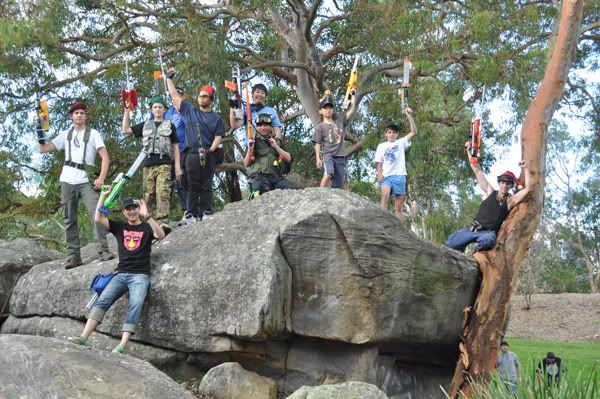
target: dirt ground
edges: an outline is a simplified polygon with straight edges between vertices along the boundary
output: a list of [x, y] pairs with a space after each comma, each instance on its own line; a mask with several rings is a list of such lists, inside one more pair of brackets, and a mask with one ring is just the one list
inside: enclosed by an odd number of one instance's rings
[[532, 339], [564, 341], [600, 341], [600, 294], [579, 294], [570, 293], [566, 294], [541, 294], [533, 295], [530, 310], [525, 310], [525, 298], [520, 295], [513, 295], [511, 302], [511, 317], [508, 328], [507, 337], [516, 337]]

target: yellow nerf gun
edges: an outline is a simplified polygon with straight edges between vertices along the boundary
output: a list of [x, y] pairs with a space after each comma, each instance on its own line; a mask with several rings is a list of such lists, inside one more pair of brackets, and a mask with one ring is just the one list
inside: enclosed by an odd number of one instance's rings
[[344, 98], [343, 109], [349, 109], [352, 95], [351, 92], [357, 88], [358, 73], [357, 70], [360, 56], [356, 55], [353, 66], [348, 83], [347, 84], [347, 89]]
[[46, 99], [38, 99], [36, 96], [35, 103], [35, 108], [38, 114], [36, 122], [36, 131], [39, 144], [46, 144], [47, 140], [46, 134], [49, 130], [49, 120], [48, 105]]

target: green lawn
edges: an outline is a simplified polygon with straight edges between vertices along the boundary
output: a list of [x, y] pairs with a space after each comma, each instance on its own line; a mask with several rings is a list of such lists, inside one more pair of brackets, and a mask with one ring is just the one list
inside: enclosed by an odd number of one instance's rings
[[562, 366], [566, 371], [565, 376], [570, 382], [574, 382], [579, 372], [589, 375], [594, 366], [596, 370], [596, 384], [600, 385], [600, 342], [573, 342], [573, 343], [554, 341], [543, 341], [513, 338], [507, 340], [510, 345], [510, 350], [517, 354], [523, 367], [523, 372], [531, 376], [534, 373], [538, 363], [546, 356], [547, 352], [553, 352], [562, 359]]

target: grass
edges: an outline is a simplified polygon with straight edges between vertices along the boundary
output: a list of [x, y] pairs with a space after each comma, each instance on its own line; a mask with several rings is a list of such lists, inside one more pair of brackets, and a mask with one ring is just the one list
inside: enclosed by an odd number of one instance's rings
[[569, 382], [573, 383], [580, 372], [585, 373], [589, 373], [594, 367], [599, 373], [596, 374], [596, 384], [600, 385], [600, 342], [572, 342], [544, 341], [513, 338], [508, 340], [510, 346], [510, 350], [517, 354], [522, 365], [524, 375], [533, 375], [538, 363], [545, 357], [548, 352], [553, 352], [562, 359], [561, 374], [561, 378], [565, 377]]
[[[511, 351], [517, 354], [522, 365], [523, 379], [516, 395], [508, 394], [503, 384], [495, 375], [490, 385], [473, 384], [473, 394], [470, 399], [600, 399], [600, 342], [579, 342], [573, 343], [553, 341], [546, 341], [512, 338], [509, 341]], [[561, 383], [549, 389], [536, 375], [535, 371], [539, 362], [551, 351], [561, 358]]]

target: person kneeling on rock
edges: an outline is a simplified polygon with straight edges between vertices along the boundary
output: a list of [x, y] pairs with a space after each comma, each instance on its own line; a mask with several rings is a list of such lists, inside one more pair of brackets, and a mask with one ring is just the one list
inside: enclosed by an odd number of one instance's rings
[[[81, 335], [67, 338], [71, 341], [84, 346], [88, 338], [91, 334], [102, 321], [105, 313], [125, 292], [129, 291], [129, 302], [126, 318], [122, 328], [122, 337], [120, 342], [112, 352], [119, 353], [123, 352], [130, 338], [135, 332], [141, 313], [150, 282], [150, 266], [151, 246], [154, 239], [162, 240], [165, 236], [164, 231], [149, 213], [145, 201], [128, 198], [122, 202], [122, 212], [127, 222], [123, 222], [110, 220], [97, 209], [95, 215], [95, 222], [102, 228], [111, 232], [115, 237], [117, 241], [119, 260], [116, 270], [116, 274], [111, 280], [101, 294], [91, 311], [87, 322]], [[103, 202], [110, 190], [106, 189], [101, 192], [98, 208], [102, 206]]]
[[272, 116], [267, 113], [263, 113], [257, 116], [256, 123], [258, 134], [254, 142], [249, 142], [247, 151], [243, 161], [244, 166], [249, 169], [250, 179], [250, 187], [251, 197], [257, 196], [265, 192], [277, 189], [291, 189], [292, 187], [284, 175], [289, 172], [292, 160], [290, 153], [285, 150], [281, 139], [272, 136], [273, 131], [272, 122]]

